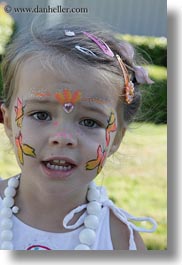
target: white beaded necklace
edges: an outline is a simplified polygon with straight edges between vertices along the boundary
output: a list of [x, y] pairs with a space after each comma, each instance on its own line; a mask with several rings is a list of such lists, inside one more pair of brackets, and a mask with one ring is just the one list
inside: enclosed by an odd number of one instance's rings
[[[14, 248], [12, 241], [13, 239], [13, 222], [12, 218], [13, 214], [19, 213], [19, 208], [14, 205], [14, 198], [20, 183], [20, 176], [11, 178], [8, 182], [8, 185], [4, 192], [3, 206], [0, 212], [1, 220], [0, 224], [1, 230], [0, 239], [1, 237], [1, 241], [0, 250], [13, 250]], [[76, 246], [74, 250], [90, 250], [96, 238], [96, 230], [99, 224], [99, 217], [101, 209], [101, 203], [99, 202], [100, 198], [100, 194], [96, 187], [96, 185], [93, 181], [89, 185], [87, 195], [87, 199], [89, 203], [87, 205], [87, 214], [84, 220], [84, 227], [79, 234], [79, 239], [80, 243]]]

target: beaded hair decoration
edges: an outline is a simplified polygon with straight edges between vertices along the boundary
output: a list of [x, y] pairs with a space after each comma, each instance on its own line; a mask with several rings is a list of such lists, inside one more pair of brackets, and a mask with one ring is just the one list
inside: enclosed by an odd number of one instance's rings
[[121, 58], [117, 53], [116, 56], [116, 57], [118, 61], [123, 74], [124, 80], [124, 92], [125, 100], [127, 104], [131, 104], [132, 100], [133, 102], [134, 94], [134, 85], [132, 81], [130, 81], [129, 74], [125, 65]]
[[[130, 76], [128, 72], [127, 68], [125, 64], [121, 58], [118, 54], [115, 55], [110, 48], [105, 42], [94, 35], [90, 33], [86, 32], [81, 32], [94, 42], [96, 43], [96, 44], [103, 52], [105, 54], [108, 56], [112, 57], [116, 56], [116, 58], [122, 71], [123, 76], [124, 80], [124, 95], [125, 101], [127, 104], [131, 104], [134, 98], [135, 94], [135, 88], [133, 83], [130, 79]], [[147, 72], [143, 67], [133, 64], [132, 67], [132, 69], [135, 74], [136, 81], [141, 84], [147, 83], [145, 84], [150, 84], [154, 83], [149, 77]], [[127, 54], [130, 53], [126, 47], [121, 47], [124, 48], [124, 52]], [[90, 56], [91, 52], [91, 50], [89, 53]], [[133, 57], [133, 53], [132, 56], [129, 57]]]
[[[129, 74], [125, 65], [121, 58], [117, 53], [116, 56], [116, 57], [118, 61], [123, 74], [124, 80], [124, 92], [125, 102], [130, 105], [133, 100], [134, 96], [134, 85], [132, 81], [130, 81], [130, 79]], [[95, 42], [100, 49], [107, 55], [111, 57], [114, 57], [114, 54], [107, 44], [102, 40], [98, 38], [94, 35], [87, 32], [83, 32], [84, 36], [85, 35], [94, 42]]]

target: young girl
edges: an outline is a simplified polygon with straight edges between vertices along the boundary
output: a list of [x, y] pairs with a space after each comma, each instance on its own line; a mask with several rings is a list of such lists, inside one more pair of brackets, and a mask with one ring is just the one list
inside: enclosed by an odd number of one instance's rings
[[[57, 25], [47, 29], [42, 29], [38, 32], [31, 31], [17, 37], [8, 48], [2, 64], [2, 70], [4, 86], [4, 102], [1, 107], [5, 130], [14, 148], [21, 171], [19, 175], [0, 182], [0, 249], [29, 250], [146, 250], [138, 231], [152, 232], [157, 228], [154, 220], [150, 218], [136, 218], [121, 209], [117, 208], [108, 197], [103, 187], [97, 187], [93, 181], [103, 168], [107, 158], [117, 151], [125, 133], [127, 126], [132, 120], [140, 104], [140, 93], [138, 89], [139, 83], [152, 83], [143, 68], [136, 65], [134, 51], [128, 43], [116, 40], [112, 34], [100, 32], [95, 28], [83, 26], [67, 26]], [[131, 220], [146, 221], [152, 222], [152, 228], [147, 230], [134, 225]]]

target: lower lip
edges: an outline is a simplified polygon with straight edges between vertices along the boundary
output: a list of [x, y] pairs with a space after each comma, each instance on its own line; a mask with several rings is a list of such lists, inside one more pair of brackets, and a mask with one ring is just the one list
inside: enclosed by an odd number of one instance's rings
[[55, 178], [54, 179], [56, 178], [63, 179], [67, 178], [72, 174], [76, 167], [74, 167], [71, 169], [66, 171], [64, 170], [65, 171], [61, 170], [57, 170], [51, 169], [47, 167], [46, 166], [44, 163], [41, 163], [41, 166], [44, 173], [45, 174], [51, 178]]

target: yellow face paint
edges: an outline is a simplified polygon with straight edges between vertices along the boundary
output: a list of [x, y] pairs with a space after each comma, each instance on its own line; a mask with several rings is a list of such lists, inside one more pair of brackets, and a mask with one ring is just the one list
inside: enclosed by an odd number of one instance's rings
[[116, 131], [117, 129], [116, 123], [115, 121], [115, 117], [113, 112], [111, 112], [108, 122], [108, 124], [106, 130], [106, 146], [109, 146], [110, 140], [110, 133]]
[[97, 172], [98, 175], [102, 169], [104, 161], [105, 161], [106, 155], [106, 151], [104, 151], [106, 150], [102, 151], [102, 148], [100, 144], [97, 150], [97, 158], [89, 161], [86, 164], [86, 170], [92, 170], [96, 168], [97, 167], [98, 167]]
[[20, 128], [22, 127], [22, 123], [24, 115], [24, 107], [22, 102], [19, 97], [17, 100], [17, 106], [14, 107], [16, 115], [15, 120], [18, 127]]
[[15, 143], [17, 148], [17, 152], [19, 160], [22, 165], [24, 164], [24, 159], [23, 155], [25, 155], [35, 158], [36, 156], [35, 151], [36, 150], [29, 145], [25, 144], [22, 143], [22, 136], [21, 131], [18, 136], [18, 137], [15, 138]]

